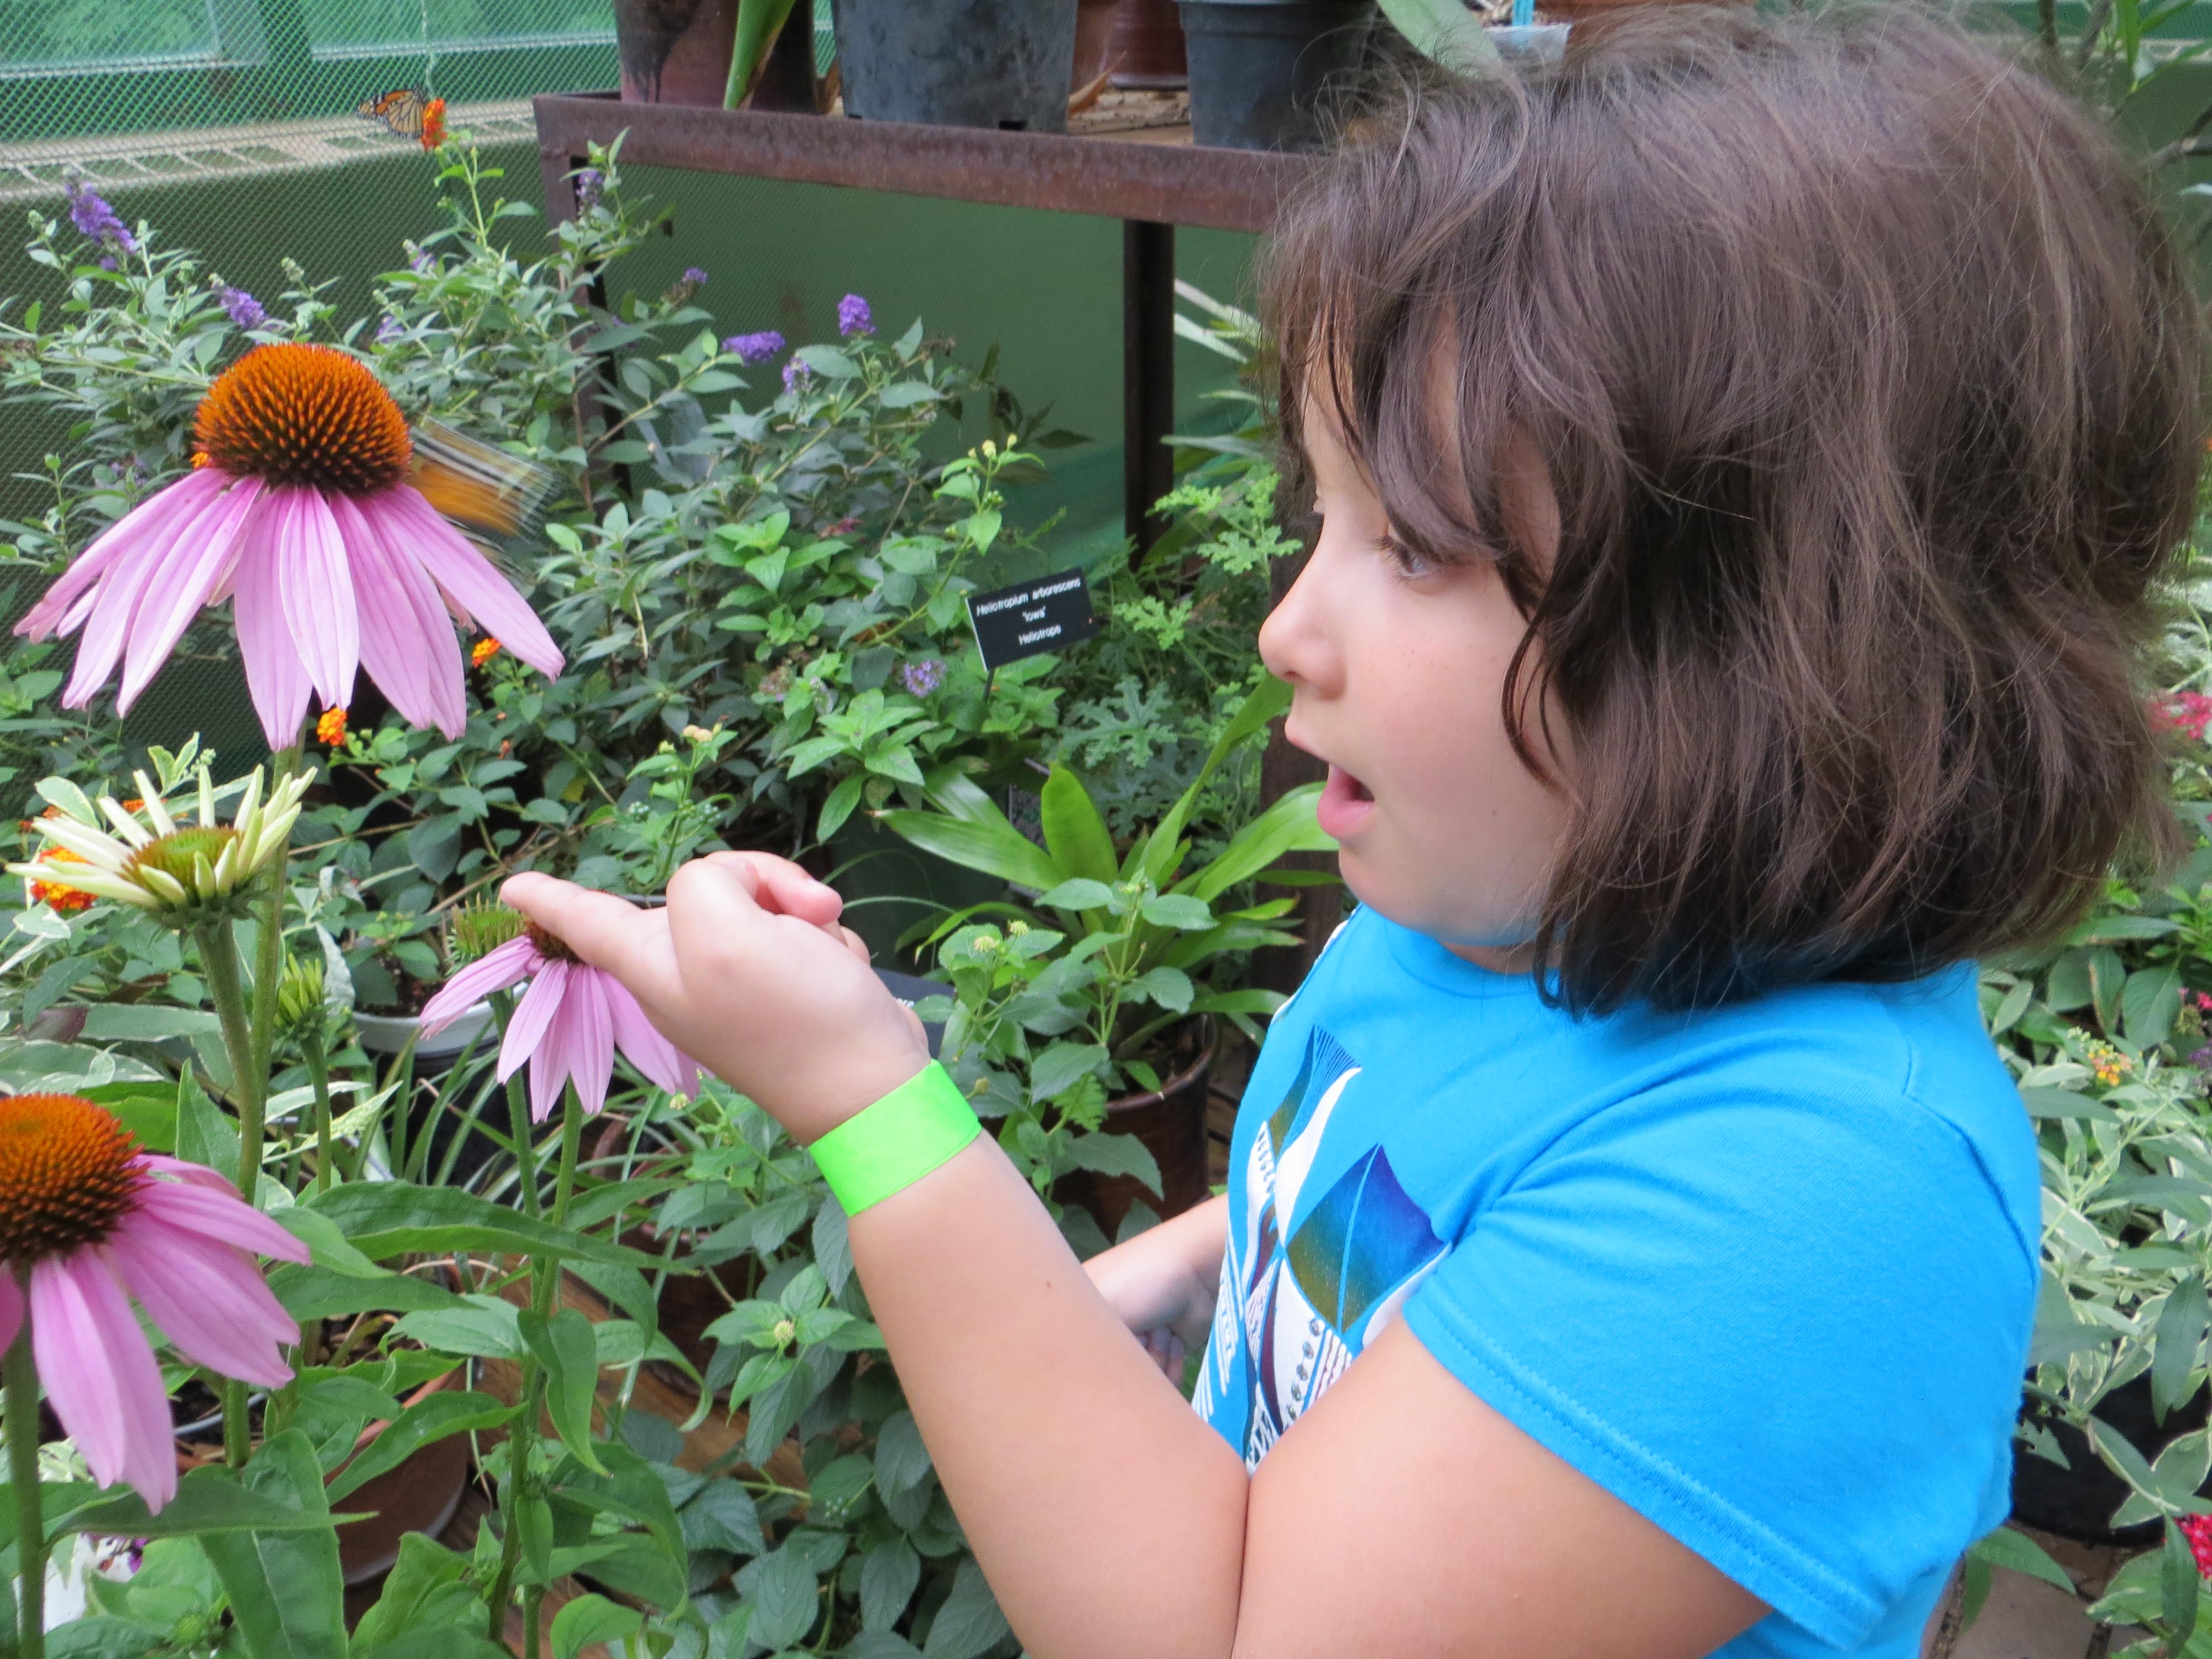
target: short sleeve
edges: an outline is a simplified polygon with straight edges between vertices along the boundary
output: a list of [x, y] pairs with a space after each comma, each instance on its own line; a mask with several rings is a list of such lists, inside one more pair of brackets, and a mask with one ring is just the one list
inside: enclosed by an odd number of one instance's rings
[[1892, 1090], [1716, 1089], [1711, 1078], [1638, 1096], [1585, 1119], [1537, 1158], [1485, 1209], [1407, 1304], [1408, 1327], [1431, 1354], [1504, 1417], [1820, 1640], [1856, 1647], [1896, 1602], [2002, 1516], [2033, 1304], [2035, 1259], [1972, 1145], [1950, 1121]]

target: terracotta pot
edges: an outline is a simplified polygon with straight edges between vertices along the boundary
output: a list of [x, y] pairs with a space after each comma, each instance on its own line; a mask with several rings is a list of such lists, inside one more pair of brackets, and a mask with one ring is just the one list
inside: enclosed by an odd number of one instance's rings
[[1176, 0], [1119, 0], [1109, 49], [1118, 62], [1110, 83], [1116, 88], [1144, 89], [1176, 89], [1188, 84], [1182, 28]]
[[1160, 1169], [1162, 1191], [1157, 1197], [1136, 1177], [1074, 1170], [1056, 1183], [1055, 1196], [1088, 1209], [1109, 1240], [1115, 1237], [1133, 1203], [1141, 1200], [1164, 1219], [1203, 1202], [1210, 1194], [1206, 1127], [1209, 1078], [1218, 1045], [1212, 1018], [1201, 1017], [1192, 1034], [1196, 1055], [1157, 1091], [1109, 1101], [1104, 1132], [1134, 1134], [1152, 1152]]
[[1120, 0], [1079, 0], [1071, 92], [1088, 87], [1115, 62], [1113, 51]]
[[[344, 1510], [374, 1511], [363, 1519], [341, 1525], [337, 1530], [343, 1580], [349, 1587], [383, 1574], [397, 1560], [402, 1536], [412, 1531], [436, 1534], [452, 1520], [462, 1497], [468, 1473], [470, 1443], [466, 1436], [452, 1436], [421, 1449], [396, 1467], [367, 1481], [337, 1506]], [[466, 1368], [463, 1365], [422, 1386], [402, 1403], [410, 1407], [446, 1389], [465, 1386]], [[379, 1421], [366, 1427], [357, 1439], [354, 1456], [358, 1456], [389, 1425]]]
[[735, 36], [738, 0], [614, 0], [623, 101], [718, 106], [724, 101]]

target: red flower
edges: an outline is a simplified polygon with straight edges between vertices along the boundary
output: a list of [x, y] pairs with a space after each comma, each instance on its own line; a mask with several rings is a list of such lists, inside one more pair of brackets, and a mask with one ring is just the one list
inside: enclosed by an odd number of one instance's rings
[[424, 151], [434, 151], [443, 145], [447, 141], [446, 100], [442, 98], [430, 99], [424, 109], [420, 142]]
[[2212, 1516], [2192, 1515], [2181, 1517], [2177, 1523], [2188, 1541], [2201, 1576], [2212, 1577]]
[[2166, 729], [2184, 733], [2192, 740], [2204, 741], [2207, 726], [2212, 724], [2212, 696], [2199, 691], [2166, 693], [2150, 701], [2148, 711], [2154, 724]]

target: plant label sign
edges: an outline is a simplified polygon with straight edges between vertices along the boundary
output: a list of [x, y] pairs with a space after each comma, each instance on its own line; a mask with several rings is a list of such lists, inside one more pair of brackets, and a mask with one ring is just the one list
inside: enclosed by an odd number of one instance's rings
[[1036, 653], [1059, 651], [1094, 636], [1100, 629], [1082, 570], [1067, 570], [988, 592], [969, 594], [966, 602], [980, 652], [988, 671]]

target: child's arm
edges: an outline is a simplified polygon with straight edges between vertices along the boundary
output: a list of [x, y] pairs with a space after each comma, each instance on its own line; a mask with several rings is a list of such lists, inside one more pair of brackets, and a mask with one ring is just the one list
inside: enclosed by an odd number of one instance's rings
[[1211, 1323], [1225, 1249], [1229, 1201], [1224, 1194], [1210, 1200], [1088, 1260], [1085, 1270], [1116, 1316], [1141, 1340], [1150, 1356], [1170, 1379], [1181, 1379], [1187, 1354], [1202, 1346]]
[[[1176, 1393], [1086, 1274], [1030, 1188], [988, 1136], [852, 1220], [854, 1261], [941, 1480], [1008, 1620], [1037, 1659], [1267, 1659], [1356, 1652], [1468, 1656], [1555, 1651], [1585, 1659], [1695, 1659], [1763, 1614], [1762, 1605], [1678, 1542], [1504, 1421], [1395, 1324], [1273, 1450], [1256, 1478]], [[510, 882], [508, 899], [630, 988], [663, 1032], [809, 1142], [909, 1078], [927, 1061], [919, 1024], [883, 990], [837, 921], [837, 897], [792, 865], [760, 854], [719, 854], [679, 871], [665, 909], [650, 911], [535, 875]]]

